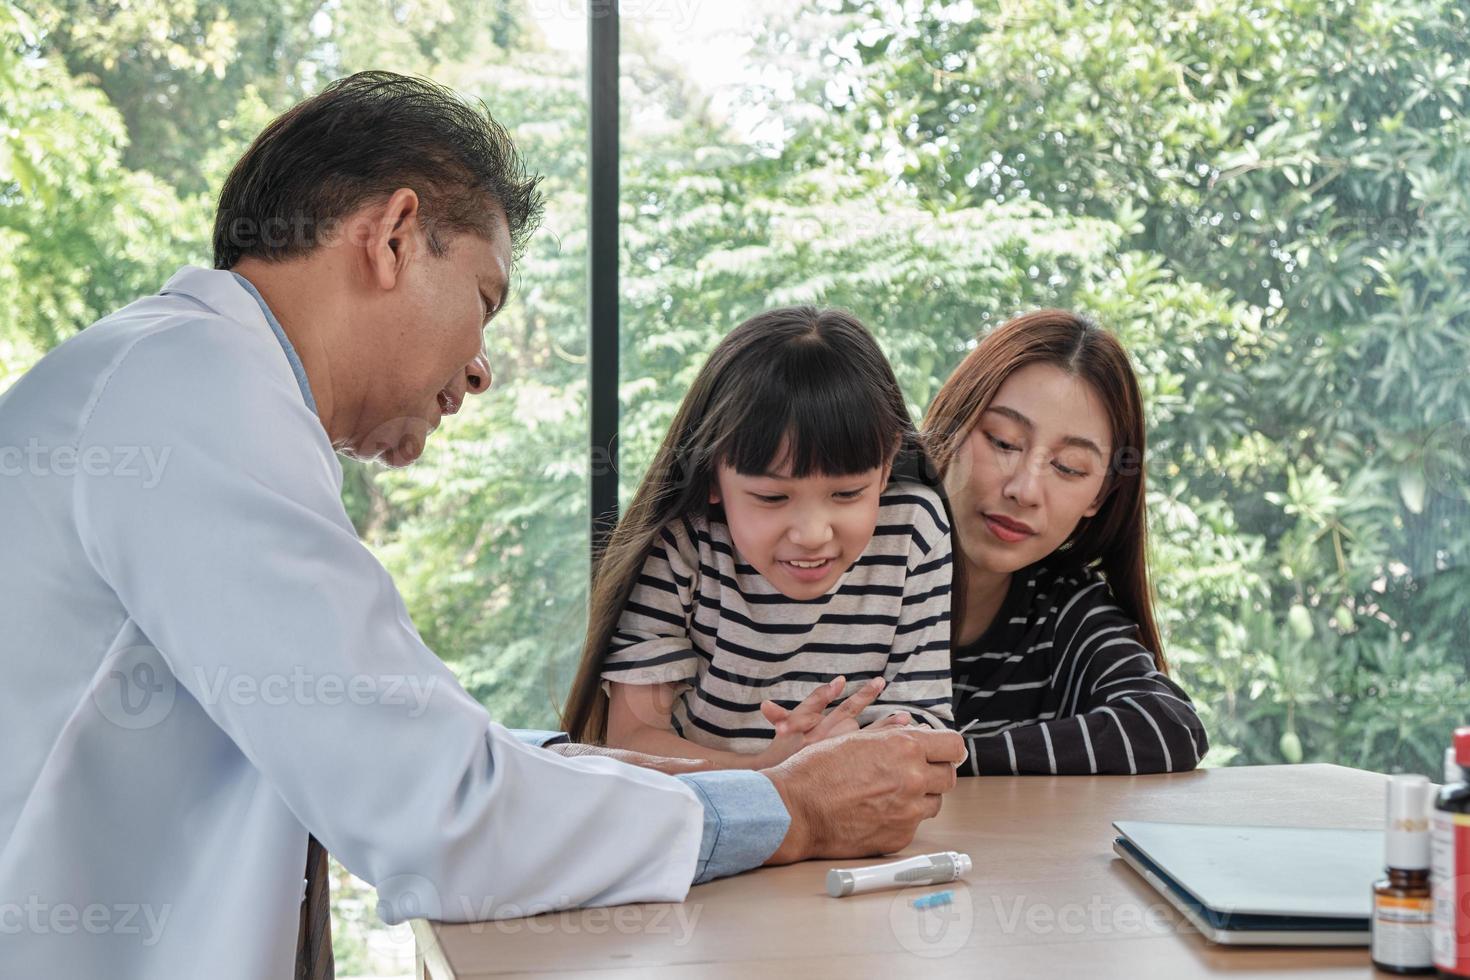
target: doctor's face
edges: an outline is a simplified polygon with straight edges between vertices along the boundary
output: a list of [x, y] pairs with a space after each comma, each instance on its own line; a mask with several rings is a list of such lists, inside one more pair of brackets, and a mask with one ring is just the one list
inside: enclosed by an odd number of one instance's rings
[[467, 397], [488, 391], [492, 376], [483, 345], [484, 329], [506, 301], [513, 250], [505, 220], [497, 221], [490, 238], [466, 232], [450, 237], [445, 255], [432, 256], [421, 234], [405, 246], [413, 249], [394, 288], [374, 299], [361, 335], [372, 347], [362, 350], [367, 388], [357, 430], [348, 441], [348, 453], [361, 458], [376, 458], [390, 466], [404, 466], [419, 458], [429, 435], [446, 416], [458, 412]]

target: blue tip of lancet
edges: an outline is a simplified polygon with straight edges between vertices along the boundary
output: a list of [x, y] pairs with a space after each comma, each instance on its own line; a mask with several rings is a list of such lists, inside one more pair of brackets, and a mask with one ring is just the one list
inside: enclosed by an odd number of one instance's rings
[[912, 906], [917, 909], [922, 909], [951, 904], [953, 894], [951, 890], [922, 896], [913, 900]]

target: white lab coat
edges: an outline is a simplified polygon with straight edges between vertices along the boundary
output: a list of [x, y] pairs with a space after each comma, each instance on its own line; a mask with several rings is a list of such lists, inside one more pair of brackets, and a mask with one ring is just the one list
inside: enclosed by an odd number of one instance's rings
[[184, 268], [159, 295], [142, 299], [61, 344], [0, 399], [0, 560], [0, 974], [17, 977], [284, 978], [292, 971], [308, 829], [350, 870], [376, 885], [388, 921], [421, 915], [457, 921], [579, 905], [682, 900], [695, 874], [704, 813], [696, 794], [678, 780], [604, 759], [567, 759], [522, 744], [489, 717], [421, 641], [389, 576], [358, 540], [340, 502], [341, 467], [256, 302], [227, 272]]

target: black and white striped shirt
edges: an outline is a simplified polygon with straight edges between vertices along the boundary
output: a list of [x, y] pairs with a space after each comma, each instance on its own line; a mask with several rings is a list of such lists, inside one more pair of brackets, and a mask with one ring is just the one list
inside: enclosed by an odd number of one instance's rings
[[948, 727], [952, 719], [949, 653], [952, 562], [949, 527], [941, 501], [933, 491], [917, 483], [891, 482], [881, 496], [876, 530], [866, 550], [826, 596], [806, 601], [788, 599], [737, 554], [719, 509], [708, 519], [683, 519], [666, 526], [646, 561], [617, 627], [603, 669], [603, 680], [632, 684], [673, 683], [684, 685], [671, 713], [675, 732], [703, 746], [745, 753], [761, 751], [775, 733], [758, 708], [768, 698], [789, 709], [836, 675], [847, 677], [849, 694], [869, 678], [881, 675], [889, 682], [877, 700], [858, 717], [864, 725], [902, 709], [934, 727]]
[[1152, 773], [1194, 769], [1208, 747], [1207, 736], [1189, 698], [1181, 688], [1156, 668], [1153, 655], [1138, 642], [1137, 625], [1118, 607], [1101, 575], [1045, 560], [1015, 573], [1007, 595], [991, 626], [975, 642], [952, 651], [956, 727], [973, 723], [965, 736], [970, 755], [962, 770], [971, 774], [1051, 774]]

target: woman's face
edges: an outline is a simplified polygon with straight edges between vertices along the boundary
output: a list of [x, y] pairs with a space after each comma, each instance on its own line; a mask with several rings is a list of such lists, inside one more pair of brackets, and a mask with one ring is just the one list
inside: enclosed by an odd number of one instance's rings
[[1112, 452], [1109, 418], [1104, 404], [1086, 381], [1050, 364], [1030, 364], [1010, 374], [962, 444], [943, 482], [953, 510], [956, 543], [971, 567], [985, 574], [1012, 573], [1049, 555], [1068, 539], [1082, 518], [1094, 515], [1099, 508]]

